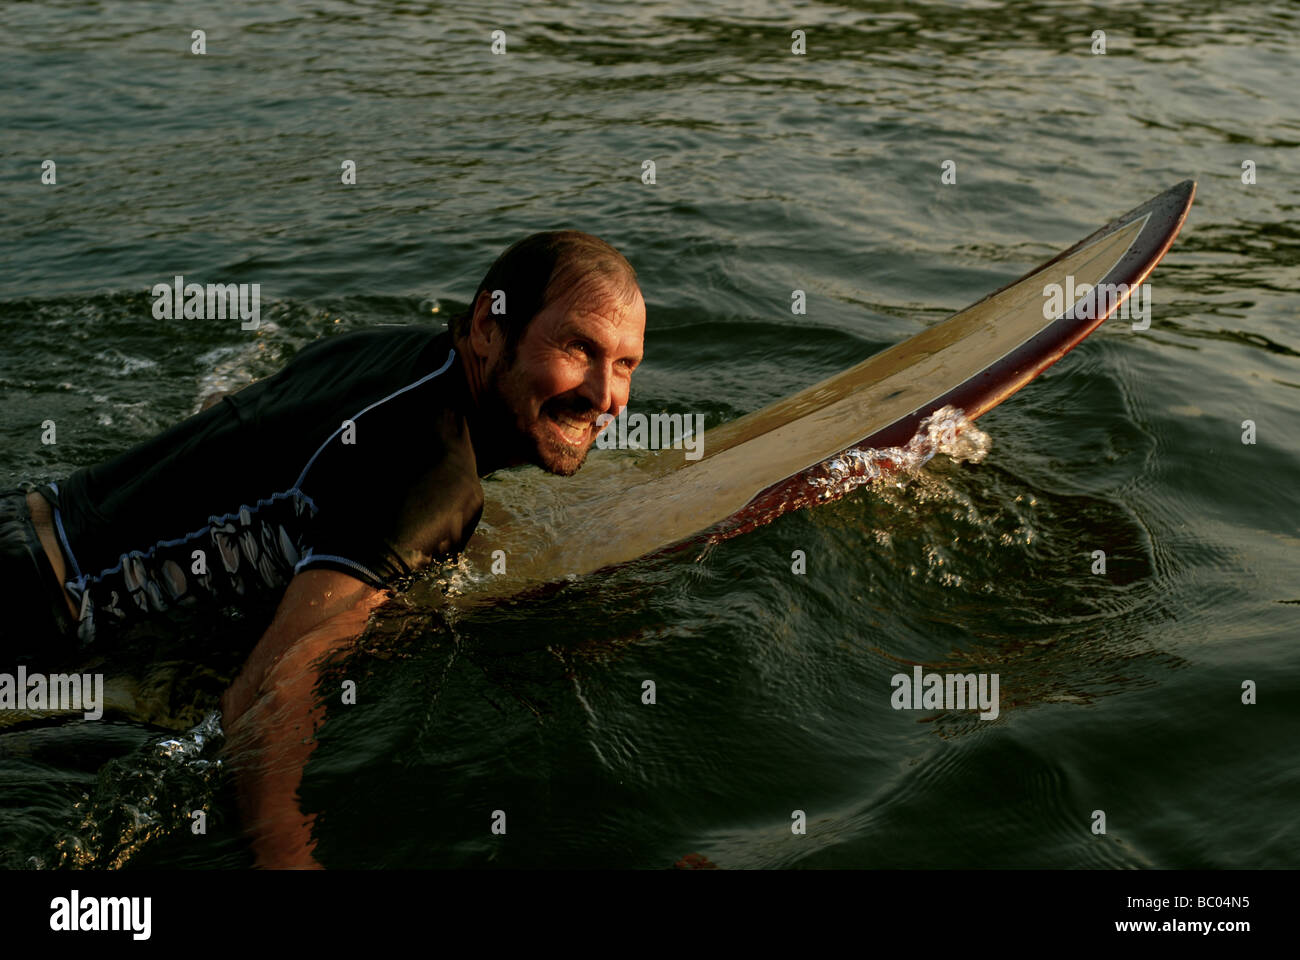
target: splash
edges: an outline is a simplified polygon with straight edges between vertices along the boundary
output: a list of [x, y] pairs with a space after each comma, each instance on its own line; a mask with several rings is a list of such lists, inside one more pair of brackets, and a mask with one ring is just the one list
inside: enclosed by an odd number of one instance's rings
[[212, 816], [223, 765], [217, 754], [224, 739], [218, 713], [214, 711], [183, 736], [152, 741], [126, 756], [112, 760], [100, 770], [94, 789], [74, 805], [80, 816], [75, 827], [58, 838], [52, 858], [31, 857], [27, 864], [34, 868], [122, 868], [146, 845], [192, 826], [191, 814], [198, 809]]
[[818, 490], [818, 500], [825, 501], [839, 498], [887, 473], [895, 472], [909, 474], [918, 470], [937, 454], [944, 454], [956, 462], [980, 462], [991, 449], [991, 438], [972, 423], [959, 408], [944, 405], [922, 421], [916, 434], [903, 447], [867, 448], [851, 448], [807, 471], [806, 482]]
[[893, 474], [914, 475], [939, 452], [957, 461], [980, 462], [991, 448], [991, 439], [957, 408], [944, 405], [922, 420], [915, 435], [902, 447], [868, 448], [851, 448], [806, 469], [764, 491], [738, 514], [716, 526], [706, 539], [709, 545], [746, 533], [771, 522], [788, 512], [829, 503], [884, 476]]
[[279, 327], [273, 320], [263, 318], [260, 323], [258, 337], [236, 345], [224, 345], [209, 351], [198, 358], [197, 363], [204, 372], [198, 378], [197, 393], [191, 413], [196, 414], [223, 397], [237, 392], [257, 380], [259, 376], [257, 369], [259, 360], [265, 362], [269, 342], [281, 332]]

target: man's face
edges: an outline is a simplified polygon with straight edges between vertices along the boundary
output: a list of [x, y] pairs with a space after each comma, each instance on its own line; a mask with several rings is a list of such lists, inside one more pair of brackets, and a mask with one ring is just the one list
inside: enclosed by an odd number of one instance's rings
[[604, 412], [614, 418], [627, 403], [632, 372], [642, 360], [646, 307], [638, 289], [630, 302], [602, 281], [587, 284], [549, 304], [531, 320], [518, 344], [513, 364], [505, 368], [505, 356], [493, 371], [498, 397], [514, 417], [521, 458], [557, 475], [570, 476], [578, 471], [600, 430], [595, 421]]

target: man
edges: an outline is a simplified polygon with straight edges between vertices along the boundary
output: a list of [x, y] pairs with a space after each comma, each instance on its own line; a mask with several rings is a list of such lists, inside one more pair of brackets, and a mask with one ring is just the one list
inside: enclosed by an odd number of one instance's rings
[[317, 663], [361, 632], [368, 614], [404, 576], [461, 550], [478, 522], [484, 500], [479, 478], [502, 467], [531, 462], [560, 476], [576, 473], [598, 433], [599, 414], [617, 415], [628, 399], [631, 375], [642, 359], [645, 309], [632, 266], [611, 246], [578, 230], [536, 234], [513, 245], [490, 267], [469, 308], [442, 333], [422, 327], [381, 327], [316, 341], [283, 369], [105, 464], [78, 470], [70, 478], [0, 500], [0, 555], [7, 559], [12, 604], [29, 610], [21, 641], [41, 638], [52, 647], [32, 654], [73, 653], [72, 621], [81, 647], [101, 645], [134, 622], [200, 613], [279, 594], [275, 617], [220, 703], [231, 745], [256, 746], [260, 766], [243, 771], [241, 797], [264, 865], [312, 866], [309, 829], [293, 798], [319, 714], [311, 701]]

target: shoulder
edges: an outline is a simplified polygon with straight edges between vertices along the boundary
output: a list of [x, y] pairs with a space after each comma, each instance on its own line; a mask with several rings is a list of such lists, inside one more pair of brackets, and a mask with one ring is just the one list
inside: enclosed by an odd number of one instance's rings
[[382, 490], [381, 502], [368, 505], [369, 516], [396, 514], [410, 491], [444, 490], [443, 501], [454, 492], [458, 499], [481, 497], [474, 452], [464, 411], [466, 387], [448, 335], [428, 336], [428, 330], [415, 330], [415, 340], [408, 328], [390, 328], [353, 342], [380, 343], [386, 351], [396, 344], [401, 358], [383, 366], [355, 349], [345, 349], [346, 359], [356, 369], [327, 383], [321, 372], [301, 378], [291, 389], [299, 394], [314, 388], [328, 396], [330, 415], [316, 420], [331, 429], [298, 481], [322, 494], [317, 503], [337, 499], [329, 494]]
[[[435, 405], [448, 405], [459, 392], [446, 373], [455, 373], [450, 333], [426, 326], [384, 326], [325, 337], [302, 348], [277, 374], [229, 398], [250, 417], [279, 418], [286, 416], [303, 420], [302, 430], [324, 425], [334, 432], [340, 420], [359, 417], [362, 412], [378, 410], [382, 413], [368, 417], [371, 423], [405, 407], [401, 399], [415, 388], [434, 381], [433, 390], [444, 389], [448, 395], [435, 401]], [[419, 391], [428, 407], [430, 390]]]
[[319, 338], [300, 349], [289, 362], [286, 371], [296, 371], [308, 366], [341, 363], [351, 368], [391, 366], [414, 369], [425, 363], [447, 355], [451, 350], [451, 336], [447, 331], [423, 325], [384, 325]]

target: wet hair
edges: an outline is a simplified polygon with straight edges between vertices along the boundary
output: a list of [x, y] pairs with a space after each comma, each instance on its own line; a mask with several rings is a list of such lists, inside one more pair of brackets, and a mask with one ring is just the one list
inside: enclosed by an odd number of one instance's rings
[[621, 253], [608, 243], [592, 235], [576, 230], [538, 232], [514, 243], [496, 259], [479, 285], [467, 309], [452, 316], [448, 325], [455, 338], [467, 337], [476, 304], [483, 291], [505, 291], [506, 314], [489, 314], [504, 332], [507, 357], [511, 357], [533, 317], [553, 302], [569, 293], [601, 288], [610, 289], [624, 303], [631, 302], [637, 290], [636, 271]]

